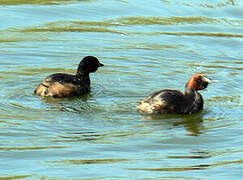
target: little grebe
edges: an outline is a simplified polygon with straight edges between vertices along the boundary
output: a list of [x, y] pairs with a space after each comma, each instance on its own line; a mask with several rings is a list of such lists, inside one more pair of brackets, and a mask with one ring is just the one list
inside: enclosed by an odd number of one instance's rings
[[77, 70], [76, 75], [67, 74], [63, 73], [57, 73], [50, 75], [44, 79], [42, 83], [38, 85], [39, 86], [35, 89], [34, 93], [40, 96], [46, 97], [49, 96], [61, 98], [66, 97], [85, 94], [89, 92], [90, 90], [90, 82], [89, 73], [95, 72], [99, 67], [104, 66], [96, 57], [92, 56], [86, 56], [80, 62]]
[[140, 111], [151, 114], [189, 114], [191, 113], [200, 111], [203, 107], [203, 99], [200, 93], [196, 91], [205, 89], [212, 80], [209, 79], [203, 75], [199, 74], [196, 74], [190, 79], [186, 85], [185, 92], [182, 92], [178, 90], [165, 89], [157, 92], [153, 93], [143, 100], [137, 107]]

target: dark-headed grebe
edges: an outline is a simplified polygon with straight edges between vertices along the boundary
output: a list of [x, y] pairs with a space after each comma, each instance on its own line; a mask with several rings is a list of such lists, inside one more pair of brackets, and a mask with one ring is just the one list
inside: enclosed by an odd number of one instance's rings
[[200, 93], [196, 91], [205, 89], [208, 85], [208, 83], [212, 82], [211, 80], [200, 74], [196, 74], [190, 79], [186, 85], [185, 92], [182, 92], [178, 90], [174, 90], [166, 89], [156, 92], [150, 95], [137, 106], [138, 110], [139, 110], [146, 113], [153, 114], [189, 114], [191, 113], [200, 111], [203, 107], [203, 99]]
[[45, 78], [43, 82], [35, 89], [34, 93], [40, 96], [46, 97], [49, 96], [61, 98], [66, 97], [85, 94], [89, 92], [90, 90], [90, 82], [89, 73], [95, 72], [99, 67], [104, 66], [96, 57], [92, 56], [85, 56], [81, 61], [79, 65], [77, 70], [76, 75], [67, 74], [63, 73], [59, 73], [53, 74]]

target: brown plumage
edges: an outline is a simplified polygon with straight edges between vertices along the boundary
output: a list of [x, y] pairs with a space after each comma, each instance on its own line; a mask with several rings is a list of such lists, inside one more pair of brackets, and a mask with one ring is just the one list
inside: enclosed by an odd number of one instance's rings
[[73, 96], [78, 95], [87, 94], [90, 90], [90, 82], [89, 73], [95, 72], [99, 67], [104, 66], [105, 65], [101, 64], [97, 58], [93, 56], [87, 56], [83, 58], [78, 67], [77, 72], [75, 75], [60, 73], [53, 74], [44, 79], [42, 83], [41, 82], [35, 90], [34, 93], [40, 96], [45, 97], [51, 96], [60, 98]]
[[185, 93], [178, 90], [165, 89], [157, 92], [153, 93], [143, 100], [137, 107], [140, 111], [151, 114], [173, 114], [171, 113], [180, 114], [186, 114], [200, 111], [203, 107], [203, 99], [200, 93], [196, 91], [205, 89], [211, 81], [203, 75], [199, 74], [196, 74], [190, 79], [186, 85]]

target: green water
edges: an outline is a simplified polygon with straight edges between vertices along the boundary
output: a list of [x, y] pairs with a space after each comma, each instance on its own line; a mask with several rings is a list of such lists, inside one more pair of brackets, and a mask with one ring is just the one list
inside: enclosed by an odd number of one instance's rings
[[[135, 179], [242, 179], [243, 175], [243, 107], [243, 22], [242, 17], [243, 5], [242, 1], [223, 1], [194, 0], [184, 1], [156, 0], [143, 2], [136, 0], [88, 0], [60, 1], [44, 0], [38, 1], [8, 0], [0, 2], [0, 125], [0, 179]], [[209, 85], [206, 91], [201, 92], [204, 98], [205, 106], [202, 112], [191, 115], [171, 115], [155, 116], [141, 115], [135, 108], [136, 104], [152, 92], [165, 88], [174, 88], [183, 90], [186, 82], [194, 73], [203, 73], [220, 82]], [[74, 73], [81, 58], [87, 55], [96, 55], [105, 66], [91, 76], [91, 94], [82, 97], [62, 99], [42, 98], [33, 95], [33, 90], [47, 75], [58, 72]]]

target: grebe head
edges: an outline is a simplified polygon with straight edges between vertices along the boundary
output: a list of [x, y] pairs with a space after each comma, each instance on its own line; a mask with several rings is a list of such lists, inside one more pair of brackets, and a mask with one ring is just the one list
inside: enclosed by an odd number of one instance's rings
[[94, 72], [100, 67], [104, 66], [104, 64], [100, 63], [98, 59], [96, 57], [92, 56], [87, 56], [83, 58], [80, 63], [77, 70], [77, 74], [81, 74], [86, 75], [90, 73]]
[[186, 85], [186, 88], [197, 90], [202, 90], [206, 88], [207, 88], [208, 84], [212, 82], [216, 82], [216, 80], [211, 80], [204, 75], [200, 74], [195, 74], [188, 82]]

